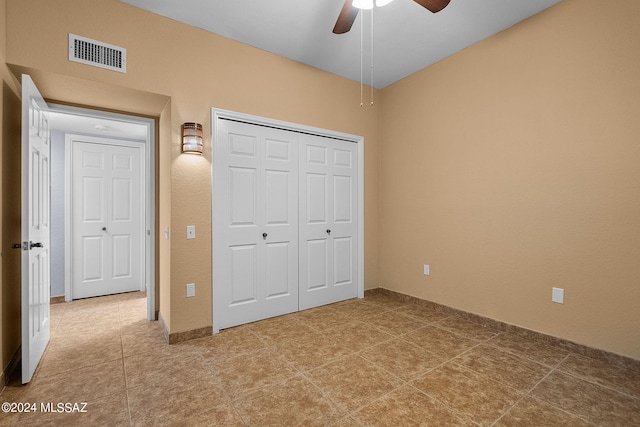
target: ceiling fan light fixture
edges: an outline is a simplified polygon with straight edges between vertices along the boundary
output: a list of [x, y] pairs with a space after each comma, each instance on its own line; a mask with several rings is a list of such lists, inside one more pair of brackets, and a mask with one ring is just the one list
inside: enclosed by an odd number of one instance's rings
[[353, 0], [352, 5], [354, 7], [358, 9], [369, 10], [369, 9], [373, 9], [374, 5], [374, 0]]
[[394, 0], [376, 0], [375, 5], [376, 3], [376, 7], [381, 7], [386, 5], [392, 2]]

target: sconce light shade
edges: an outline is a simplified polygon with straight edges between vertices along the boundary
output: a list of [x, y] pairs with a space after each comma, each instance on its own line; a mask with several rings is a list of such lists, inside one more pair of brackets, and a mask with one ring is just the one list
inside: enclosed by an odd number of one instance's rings
[[203, 136], [202, 125], [198, 123], [189, 122], [182, 124], [182, 152], [185, 153], [202, 154], [203, 150]]

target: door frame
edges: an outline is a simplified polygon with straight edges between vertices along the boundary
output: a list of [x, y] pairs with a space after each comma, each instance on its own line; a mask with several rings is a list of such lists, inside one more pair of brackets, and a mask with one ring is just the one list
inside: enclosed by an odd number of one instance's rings
[[[145, 224], [144, 231], [145, 250], [144, 261], [144, 280], [140, 291], [146, 291], [147, 305], [147, 320], [152, 321], [156, 320], [156, 306], [155, 302], [156, 288], [155, 266], [157, 249], [156, 244], [156, 184], [155, 173], [156, 168], [155, 157], [155, 150], [156, 124], [154, 119], [150, 118], [70, 106], [58, 104], [49, 104], [51, 111], [72, 115], [112, 120], [138, 124], [146, 126], [146, 139], [144, 143], [144, 178], [145, 182], [143, 190], [145, 194], [143, 219]], [[70, 195], [71, 183], [71, 161], [70, 145], [67, 141], [68, 136], [77, 134], [70, 132], [65, 135], [65, 302], [71, 301], [71, 255], [70, 251], [71, 209], [71, 199]], [[86, 141], [93, 139], [115, 141], [107, 138], [79, 135]]]
[[358, 272], [357, 291], [357, 298], [364, 298], [364, 137], [305, 125], [227, 110], [213, 107], [211, 111], [211, 121], [212, 125], [211, 138], [212, 156], [211, 169], [212, 207], [211, 211], [212, 231], [211, 241], [212, 255], [212, 311], [213, 333], [219, 333], [220, 315], [215, 308], [215, 285], [214, 280], [215, 274], [214, 245], [215, 233], [218, 228], [216, 220], [216, 200], [215, 163], [217, 156], [217, 147], [216, 140], [220, 120], [233, 120], [255, 125], [276, 128], [289, 131], [320, 136], [357, 144], [358, 164], [358, 178], [357, 193], [358, 210], [357, 214], [358, 224], [357, 253], [358, 259], [357, 268]]
[[[129, 140], [120, 140], [67, 133], [65, 136], [65, 301], [70, 302], [73, 298], [73, 285], [72, 281], [74, 264], [73, 266], [73, 213], [72, 207], [73, 195], [73, 157], [72, 159], [73, 146], [74, 142], [101, 145], [108, 145], [132, 148], [140, 150], [140, 162], [142, 183], [140, 190], [145, 193], [145, 197], [139, 201], [142, 221], [144, 225], [141, 235], [141, 243], [146, 241], [145, 235], [146, 225], [147, 185], [146, 185], [148, 178], [146, 172], [144, 157], [144, 142]], [[147, 286], [146, 279], [147, 275], [146, 260], [146, 244], [143, 244], [143, 252], [140, 258], [142, 280], [139, 287], [139, 291], [144, 292]]]

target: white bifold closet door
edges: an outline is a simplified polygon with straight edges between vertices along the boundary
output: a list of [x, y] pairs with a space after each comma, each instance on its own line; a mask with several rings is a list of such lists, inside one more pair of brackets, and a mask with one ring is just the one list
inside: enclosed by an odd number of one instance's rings
[[217, 128], [214, 152], [213, 285], [214, 331], [254, 321], [356, 297], [358, 280], [357, 245], [357, 180], [358, 174], [357, 143], [224, 119], [219, 119]]
[[292, 312], [298, 309], [298, 133], [221, 119], [218, 134], [216, 181], [216, 223], [220, 225], [214, 235], [214, 309], [220, 311], [220, 329]]

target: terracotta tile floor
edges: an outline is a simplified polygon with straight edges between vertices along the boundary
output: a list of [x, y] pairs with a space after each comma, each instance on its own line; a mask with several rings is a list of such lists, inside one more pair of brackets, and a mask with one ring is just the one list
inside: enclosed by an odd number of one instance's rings
[[31, 384], [24, 387], [14, 384], [5, 387], [0, 397], [3, 402], [88, 402], [85, 413], [48, 413], [0, 414], [0, 425], [125, 426], [129, 425], [252, 426], [411, 426], [415, 425], [552, 426], [640, 426], [640, 371], [620, 368], [557, 348], [498, 331], [456, 315], [447, 315], [415, 304], [399, 302], [379, 294], [225, 330], [217, 335], [168, 346], [157, 323], [145, 321], [146, 301], [143, 294], [133, 293], [52, 305], [52, 339]]

